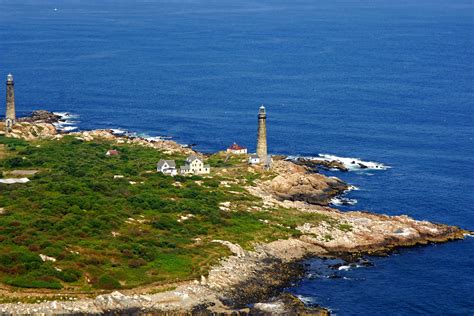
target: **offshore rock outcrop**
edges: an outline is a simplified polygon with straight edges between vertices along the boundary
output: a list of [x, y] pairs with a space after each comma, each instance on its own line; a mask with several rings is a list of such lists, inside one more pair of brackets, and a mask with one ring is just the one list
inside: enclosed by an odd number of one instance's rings
[[29, 116], [20, 118], [18, 120], [19, 122], [38, 123], [48, 123], [50, 124], [57, 123], [61, 120], [61, 116], [45, 110], [37, 110], [32, 112]]
[[342, 162], [335, 160], [327, 160], [312, 158], [313, 159], [298, 157], [300, 158], [292, 159], [291, 161], [296, 164], [308, 167], [313, 170], [317, 171], [320, 168], [326, 170], [334, 170], [334, 169], [345, 172], [349, 171], [349, 170]]

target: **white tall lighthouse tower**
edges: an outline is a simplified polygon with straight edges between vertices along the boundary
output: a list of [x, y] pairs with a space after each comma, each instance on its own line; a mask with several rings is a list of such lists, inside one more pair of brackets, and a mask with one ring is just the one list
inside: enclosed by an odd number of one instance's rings
[[260, 161], [264, 163], [267, 159], [267, 143], [266, 122], [266, 111], [264, 106], [263, 105], [259, 108], [258, 119], [258, 129], [257, 150], [257, 154], [260, 160]]
[[15, 98], [14, 91], [14, 81], [13, 76], [12, 74], [8, 74], [6, 84], [6, 106], [5, 127], [7, 132], [11, 131], [11, 130], [13, 126], [16, 122]]

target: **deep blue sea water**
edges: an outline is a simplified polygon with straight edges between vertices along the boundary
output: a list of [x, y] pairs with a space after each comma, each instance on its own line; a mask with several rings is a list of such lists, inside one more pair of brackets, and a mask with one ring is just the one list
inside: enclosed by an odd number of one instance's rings
[[[217, 151], [236, 141], [255, 150], [256, 112], [261, 102], [267, 106], [269, 150], [273, 153], [313, 156], [322, 153], [381, 162], [392, 167], [386, 170], [334, 174], [361, 188], [348, 194], [359, 203], [343, 209], [360, 209], [389, 214], [407, 214], [416, 218], [457, 225], [474, 231], [474, 111], [474, 6], [471, 0], [359, 0], [220, 0], [119, 0], [115, 1], [73, 0], [0, 0], [0, 78], [12, 71], [16, 82], [17, 109], [24, 113], [40, 108], [78, 114], [80, 128], [121, 128], [151, 135], [167, 135], [182, 143], [197, 143], [200, 151]], [[338, 315], [474, 315], [474, 237], [463, 241], [406, 249], [386, 258], [370, 258], [374, 266], [334, 272], [341, 278], [316, 277], [318, 262], [314, 261], [308, 278], [289, 290], [310, 302], [329, 307]], [[1, 84], [0, 95], [4, 95], [5, 87]]]

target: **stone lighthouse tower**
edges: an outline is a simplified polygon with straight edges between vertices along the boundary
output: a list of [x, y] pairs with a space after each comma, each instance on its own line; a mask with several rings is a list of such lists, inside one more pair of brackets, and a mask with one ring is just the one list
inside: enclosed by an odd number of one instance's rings
[[257, 154], [262, 164], [267, 160], [267, 144], [266, 123], [266, 113], [265, 108], [263, 105], [259, 108], [258, 119], [258, 131], [257, 150]]
[[8, 74], [6, 84], [6, 108], [5, 127], [7, 131], [11, 131], [11, 130], [13, 126], [16, 122], [15, 101], [14, 90], [14, 83], [13, 76], [12, 74]]

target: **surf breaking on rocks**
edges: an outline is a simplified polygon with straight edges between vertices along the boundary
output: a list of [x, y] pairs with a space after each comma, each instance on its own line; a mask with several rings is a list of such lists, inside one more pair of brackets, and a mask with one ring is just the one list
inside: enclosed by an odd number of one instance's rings
[[52, 124], [56, 127], [58, 131], [68, 132], [73, 131], [78, 129], [77, 123], [78, 125], [79, 121], [77, 120], [79, 117], [79, 115], [68, 113], [70, 112], [53, 112], [53, 114], [58, 116], [60, 117], [58, 121]]
[[343, 164], [349, 171], [372, 170], [387, 170], [391, 167], [378, 162], [369, 161], [365, 161], [359, 158], [344, 157], [340, 157], [335, 155], [327, 154], [319, 154], [318, 157], [310, 158], [308, 159], [318, 159], [326, 161], [337, 161]]

